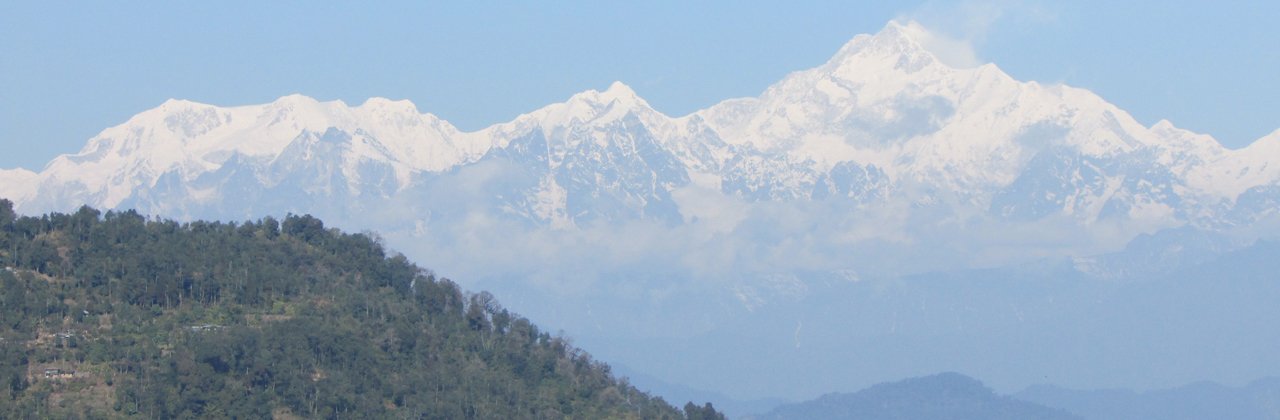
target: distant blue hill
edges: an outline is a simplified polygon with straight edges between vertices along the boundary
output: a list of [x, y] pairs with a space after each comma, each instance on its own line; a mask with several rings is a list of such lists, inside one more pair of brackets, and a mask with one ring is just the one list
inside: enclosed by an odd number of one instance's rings
[[1064, 411], [996, 394], [977, 380], [957, 373], [944, 373], [935, 375], [879, 384], [855, 393], [829, 394], [811, 401], [780, 406], [757, 420], [776, 419], [796, 420], [819, 419], [968, 420], [1064, 420], [1081, 418]]
[[1273, 377], [1255, 381], [1243, 387], [1230, 387], [1210, 382], [1199, 382], [1175, 388], [1138, 393], [1130, 390], [1105, 390], [1083, 391], [1044, 385], [1033, 386], [1015, 395], [1019, 398], [1047, 406], [1071, 411], [1089, 420], [1126, 420], [1135, 419], [1192, 420], [1222, 419], [1245, 420], [1280, 419], [1280, 378]]

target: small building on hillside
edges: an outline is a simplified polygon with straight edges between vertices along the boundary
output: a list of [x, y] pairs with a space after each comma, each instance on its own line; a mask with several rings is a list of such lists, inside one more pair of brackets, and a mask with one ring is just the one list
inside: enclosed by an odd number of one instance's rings
[[223, 328], [223, 326], [214, 324], [205, 324], [203, 325], [195, 325], [189, 327], [191, 331], [196, 332], [202, 332], [215, 331], [219, 330]]
[[56, 379], [60, 380], [65, 379], [71, 379], [75, 377], [75, 371], [66, 369], [54, 368], [46, 368], [44, 371], [44, 378], [49, 379]]

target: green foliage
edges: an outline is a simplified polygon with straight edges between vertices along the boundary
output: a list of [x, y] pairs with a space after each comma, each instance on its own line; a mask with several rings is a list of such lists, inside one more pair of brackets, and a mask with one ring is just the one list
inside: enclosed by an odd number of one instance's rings
[[7, 199], [0, 198], [0, 227], [11, 225], [16, 218], [16, 214], [13, 207], [14, 203]]
[[725, 420], [726, 418], [723, 414], [716, 411], [710, 402], [706, 403], [704, 406], [700, 407], [689, 401], [684, 407], [684, 412], [688, 420]]
[[[304, 418], [372, 417], [377, 418], [723, 418], [708, 404], [679, 410], [613, 377], [607, 365], [501, 307], [489, 293], [471, 294], [396, 255], [389, 258], [380, 243], [366, 235], [341, 233], [308, 215], [241, 223], [150, 221], [132, 211], [101, 213], [86, 206], [70, 216], [56, 213], [37, 218], [12, 216], [12, 203], [0, 199], [0, 261], [14, 268], [0, 271], [0, 390], [0, 418], [60, 417], [235, 418], [299, 417]], [[47, 378], [46, 368], [75, 373]]]

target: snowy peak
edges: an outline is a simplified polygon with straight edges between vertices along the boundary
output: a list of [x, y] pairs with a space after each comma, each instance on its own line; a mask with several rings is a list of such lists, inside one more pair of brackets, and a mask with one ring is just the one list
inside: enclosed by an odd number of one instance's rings
[[398, 100], [393, 100], [381, 97], [371, 97], [357, 108], [366, 110], [389, 113], [410, 114], [421, 114], [414, 103], [406, 99]]
[[[648, 103], [642, 99], [628, 86], [616, 80], [604, 92], [592, 89], [573, 95], [564, 104], [576, 110], [602, 110], [612, 108], [630, 109], [639, 108], [649, 108]], [[581, 115], [591, 114], [589, 112], [585, 112]]]
[[1150, 133], [1161, 140], [1161, 145], [1168, 149], [1183, 151], [1192, 150], [1198, 153], [1205, 153], [1217, 155], [1226, 151], [1217, 140], [1209, 135], [1196, 133], [1176, 126], [1170, 121], [1163, 119], [1149, 127]]
[[1238, 177], [1243, 180], [1247, 180], [1237, 187], [1241, 189], [1248, 186], [1280, 184], [1280, 129], [1268, 135], [1261, 138], [1241, 149], [1233, 151], [1233, 155], [1238, 159], [1238, 164], [1233, 166], [1238, 169]]
[[[1279, 143], [1276, 152], [1267, 152], [1262, 142], [1249, 154], [1265, 158], [1232, 157], [1211, 137], [1179, 129], [1167, 121], [1146, 128], [1125, 112], [1085, 89], [1016, 81], [992, 64], [979, 65], [968, 45], [932, 32], [915, 22], [890, 22], [876, 35], [859, 35], [844, 45], [829, 61], [813, 69], [792, 73], [757, 97], [726, 101], [696, 114], [716, 131], [724, 141], [742, 150], [755, 150], [770, 157], [749, 168], [741, 165], [728, 170], [753, 171], [775, 179], [806, 170], [789, 189], [801, 189], [837, 168], [851, 164], [886, 174], [894, 183], [920, 185], [955, 192], [957, 202], [980, 207], [988, 205], [995, 196], [991, 192], [1012, 188], [1037, 192], [1018, 197], [1073, 194], [1088, 188], [1089, 200], [1077, 200], [1099, 211], [1076, 212], [1067, 201], [1058, 200], [1039, 208], [1037, 215], [1062, 211], [1092, 221], [1105, 208], [1142, 218], [1167, 220], [1173, 209], [1202, 198], [1207, 203], [1233, 198], [1246, 189], [1280, 180]], [[969, 57], [944, 57], [957, 51]], [[1093, 174], [1074, 180], [1076, 173]], [[1141, 176], [1147, 184], [1133, 183]]]
[[105, 130], [99, 137], [120, 137], [123, 133], [115, 132], [111, 129], [135, 130], [144, 128], [152, 130], [163, 129], [176, 134], [190, 136], [197, 135], [210, 125], [215, 125], [219, 122], [212, 114], [216, 113], [216, 107], [209, 105], [182, 99], [168, 99], [156, 107], [138, 114], [122, 125]]
[[905, 22], [891, 21], [876, 35], [859, 35], [840, 48], [837, 53], [820, 68], [838, 77], [854, 80], [865, 80], [872, 76], [882, 76], [890, 74], [907, 74], [941, 72], [949, 70], [975, 67], [979, 64], [973, 56], [972, 49], [967, 43], [936, 34], [914, 21]]
[[268, 124], [289, 124], [298, 129], [309, 129], [315, 131], [321, 131], [330, 123], [334, 116], [332, 111], [346, 108], [346, 105], [338, 101], [322, 102], [310, 97], [298, 94], [294, 94], [281, 97], [265, 106], [263, 112], [259, 117], [268, 119]]
[[526, 115], [537, 121], [544, 128], [564, 127], [580, 123], [596, 123], [613, 121], [631, 112], [653, 112], [648, 103], [642, 99], [627, 85], [614, 81], [605, 91], [589, 90], [574, 95], [565, 102], [548, 106]]
[[[491, 147], [486, 138], [459, 132], [455, 127], [433, 115], [420, 113], [410, 101], [372, 98], [356, 108], [339, 101], [321, 101], [302, 95], [295, 94], [281, 97], [267, 104], [230, 107], [220, 107], [184, 100], [171, 99], [95, 136], [79, 153], [60, 156], [51, 161], [39, 178], [41, 185], [79, 185], [60, 200], [81, 201], [107, 207], [116, 206], [143, 189], [154, 188], [161, 179], [194, 182], [203, 176], [217, 171], [230, 160], [253, 162], [276, 162], [289, 146], [310, 133], [342, 133], [328, 138], [350, 143], [332, 150], [340, 152], [344, 173], [355, 173], [355, 168], [371, 164], [389, 166], [401, 186], [417, 171], [443, 170], [478, 158]], [[54, 198], [40, 198], [42, 208], [57, 208], [51, 203], [42, 203]]]
[[1245, 148], [1250, 148], [1257, 147], [1264, 150], [1273, 150], [1280, 149], [1280, 129], [1277, 130], [1257, 140]]
[[577, 143], [588, 137], [595, 137], [599, 141], [607, 141], [608, 136], [601, 133], [590, 134], [595, 131], [607, 131], [617, 127], [627, 127], [630, 120], [635, 125], [644, 126], [647, 130], [667, 132], [671, 130], [673, 119], [654, 110], [628, 86], [620, 82], [614, 82], [604, 91], [592, 89], [573, 95], [564, 102], [549, 105], [529, 113], [518, 116], [514, 121], [494, 125], [475, 134], [486, 138], [495, 147], [506, 147], [513, 140], [524, 137], [536, 131], [550, 143]]
[[162, 113], [172, 112], [176, 110], [187, 109], [195, 107], [208, 107], [209, 105], [196, 102], [184, 99], [168, 98], [153, 110]]
[[[829, 168], [840, 162], [853, 160], [886, 168], [892, 166], [913, 140], [925, 138], [951, 124], [969, 100], [1002, 100], [1018, 94], [1019, 84], [993, 66], [983, 66], [976, 69], [956, 69], [943, 64], [927, 49], [924, 41], [932, 36], [918, 24], [891, 22], [877, 35], [860, 35], [844, 45], [828, 62], [812, 69], [793, 73], [770, 87], [759, 97], [726, 101], [699, 113], [727, 142], [771, 152], [790, 154], [799, 161], [813, 161], [820, 167]], [[990, 137], [971, 136], [957, 141], [970, 142]], [[970, 94], [980, 91], [986, 96]]]
[[923, 27], [914, 22], [902, 23], [891, 20], [881, 31], [874, 35], [859, 35], [848, 42], [828, 61], [827, 66], [835, 66], [846, 65], [855, 60], [864, 60], [870, 57], [890, 58], [896, 61], [904, 58], [926, 63], [935, 61], [934, 57], [926, 49], [921, 41], [931, 36]]
[[635, 130], [649, 133], [670, 131], [674, 124], [673, 119], [654, 110], [628, 86], [620, 82], [613, 82], [608, 88], [602, 91], [592, 89], [574, 95], [564, 102], [549, 105], [535, 111], [521, 115], [509, 123], [498, 124], [485, 129], [480, 134], [488, 136], [495, 147], [506, 147], [514, 140], [524, 138], [535, 132], [553, 149], [574, 148], [586, 140], [602, 145], [631, 136]]
[[294, 108], [302, 106], [315, 106], [321, 104], [321, 102], [314, 98], [297, 93], [285, 95], [278, 98], [270, 103], [276, 107], [287, 108]]
[[648, 103], [639, 98], [632, 88], [625, 84], [619, 81], [613, 81], [610, 85], [604, 92], [588, 91], [588, 93], [595, 96], [594, 100], [603, 103], [609, 103], [618, 102], [629, 106], [640, 105], [647, 107]]

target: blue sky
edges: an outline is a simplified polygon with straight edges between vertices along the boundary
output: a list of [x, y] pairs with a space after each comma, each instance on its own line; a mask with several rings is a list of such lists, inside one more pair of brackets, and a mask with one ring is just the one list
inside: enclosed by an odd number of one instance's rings
[[994, 62], [1017, 79], [1068, 84], [1092, 89], [1149, 125], [1165, 117], [1179, 126], [1212, 135], [1236, 148], [1280, 128], [1280, 2], [1124, 2], [1102, 1], [1043, 2], [1029, 1], [963, 1], [851, 2], [841, 1], [743, 2], [381, 2], [374, 4], [351, 2], [6, 2], [0, 5], [0, 148], [0, 168], [39, 168], [57, 154], [75, 152], [94, 134], [173, 97], [220, 105], [261, 104], [292, 93], [359, 104], [372, 95], [408, 100], [466, 130], [481, 128], [617, 79], [625, 82], [664, 114], [682, 115], [731, 97], [754, 96], [789, 72], [819, 65], [856, 34], [876, 32], [892, 19], [914, 19], [940, 33], [970, 42], [980, 60]]

